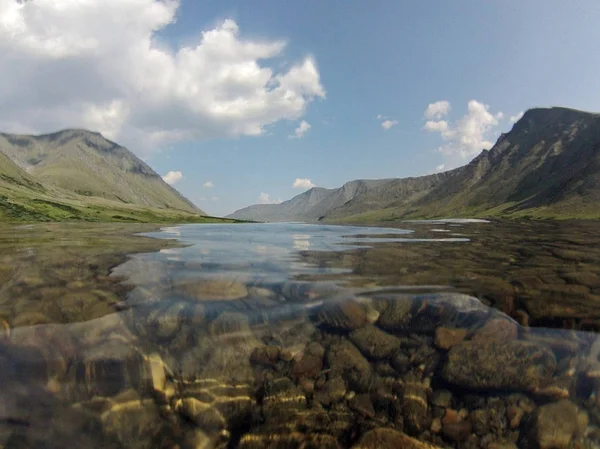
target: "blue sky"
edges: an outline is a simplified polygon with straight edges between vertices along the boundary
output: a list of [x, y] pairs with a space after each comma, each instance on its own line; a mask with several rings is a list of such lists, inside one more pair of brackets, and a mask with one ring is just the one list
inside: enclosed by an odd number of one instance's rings
[[[40, 61], [39, 52], [12, 57], [11, 63], [21, 75], [41, 64], [80, 79], [97, 78], [94, 90], [83, 81], [62, 88], [71, 101], [62, 103], [44, 92], [47, 79], [31, 79], [42, 86], [30, 109], [0, 118], [3, 129], [44, 132], [53, 127], [94, 126], [143, 157], [160, 175], [170, 174], [176, 188], [210, 214], [223, 215], [253, 203], [288, 199], [312, 185], [335, 188], [352, 179], [417, 176], [462, 165], [513, 125], [511, 119], [530, 107], [558, 105], [600, 112], [600, 26], [600, 4], [597, 0], [565, 2], [557, 0], [519, 1], [353, 1], [302, 2], [246, 1], [182, 1], [142, 0], [146, 8], [139, 15], [139, 33], [120, 36], [118, 27], [110, 36], [71, 25], [63, 11], [56, 23], [89, 48], [43, 47], [52, 57]], [[184, 61], [184, 49], [203, 45], [212, 37], [231, 57], [204, 56], [189, 60], [184, 69], [161, 72], [169, 60]], [[247, 120], [247, 103], [232, 102], [218, 109], [219, 98], [203, 103], [202, 87], [214, 84], [214, 90], [235, 95], [261, 109], [259, 118]], [[264, 76], [252, 70], [235, 71], [235, 79], [213, 81], [211, 65], [238, 67], [238, 59], [271, 72]], [[113, 61], [136, 57], [140, 42], [150, 42], [143, 56], [147, 67], [129, 81], [129, 69]], [[271, 90], [296, 67], [297, 77], [289, 76], [285, 83], [294, 92], [295, 98], [254, 96], [258, 89]], [[125, 17], [127, 0], [98, 2], [111, 26], [116, 15]], [[181, 83], [176, 102], [159, 95], [160, 83]], [[38, 33], [32, 14], [20, 9], [29, 33]], [[81, 76], [90, 64], [90, 50], [101, 62], [90, 76]], [[0, 0], [0, 14], [10, 18], [10, 0]], [[43, 115], [37, 100], [62, 112]], [[101, 76], [107, 64], [112, 64], [110, 82]], [[72, 7], [73, 25], [85, 13]], [[148, 87], [133, 94], [127, 82]], [[251, 44], [267, 50], [238, 50]], [[187, 80], [190, 76], [200, 86], [197, 92]], [[132, 51], [119, 55], [130, 39]], [[103, 17], [96, 9], [85, 14]], [[294, 132], [304, 120], [304, 131]], [[50, 0], [38, 0], [38, 9]], [[73, 0], [53, 0], [71, 5]], [[24, 104], [12, 88], [11, 95]], [[186, 96], [193, 100], [181, 105]]]

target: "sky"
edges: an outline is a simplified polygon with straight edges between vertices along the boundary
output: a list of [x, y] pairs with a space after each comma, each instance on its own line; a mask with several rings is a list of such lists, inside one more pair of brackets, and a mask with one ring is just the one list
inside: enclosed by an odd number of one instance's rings
[[281, 202], [314, 186], [333, 188], [354, 179], [420, 176], [465, 165], [483, 149], [489, 149], [502, 131], [506, 133], [525, 110], [534, 107], [564, 106], [600, 113], [600, 3], [596, 0], [538, 0], [444, 1], [354, 0], [315, 2], [260, 0], [0, 0], [0, 131], [37, 134], [68, 128], [84, 128], [99, 132], [133, 151], [172, 185], [210, 215], [224, 215], [251, 204]]

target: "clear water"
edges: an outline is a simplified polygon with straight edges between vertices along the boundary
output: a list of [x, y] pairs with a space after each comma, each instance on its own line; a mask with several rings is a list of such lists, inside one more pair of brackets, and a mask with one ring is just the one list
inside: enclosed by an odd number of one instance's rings
[[[134, 255], [112, 270], [111, 278], [122, 280], [128, 291], [112, 313], [76, 322], [10, 326], [0, 347], [0, 446], [9, 447], [319, 447], [377, 447], [385, 436], [401, 447], [418, 447], [417, 439], [434, 447], [565, 447], [595, 447], [600, 414], [597, 406], [600, 344], [594, 332], [524, 327], [506, 314], [467, 294], [447, 280], [456, 278], [456, 269], [432, 273], [421, 283], [392, 283], [393, 276], [420, 275], [419, 264], [442, 264], [447, 250], [468, 254], [478, 234], [495, 224], [439, 221], [406, 224], [410, 229], [341, 227], [297, 224], [189, 225], [171, 227], [144, 235], [160, 239], [174, 239], [185, 246]], [[382, 429], [393, 429], [392, 434], [373, 436]], [[409, 272], [406, 261], [413, 260], [416, 273]], [[459, 229], [460, 237], [441, 238]]]

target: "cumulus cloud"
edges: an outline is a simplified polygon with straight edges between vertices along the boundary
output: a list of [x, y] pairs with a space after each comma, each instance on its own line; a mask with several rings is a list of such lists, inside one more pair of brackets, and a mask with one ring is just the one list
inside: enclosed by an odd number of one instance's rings
[[[488, 135], [494, 130], [503, 114], [499, 112], [495, 114], [490, 113], [489, 106], [475, 100], [468, 101], [467, 113], [453, 124], [444, 120], [430, 120], [425, 123], [424, 130], [431, 132], [438, 132], [446, 143], [440, 146], [437, 151], [455, 162], [464, 162], [465, 159], [473, 157], [484, 149], [490, 149], [494, 144], [488, 139]], [[432, 105], [430, 104], [425, 111], [424, 116], [429, 119], [432, 115]], [[450, 109], [449, 103], [446, 109]]]
[[262, 192], [261, 194], [260, 192], [259, 198], [258, 200], [260, 204], [277, 204], [281, 203], [281, 200], [277, 199], [272, 199], [268, 193], [266, 193]]
[[441, 164], [436, 166], [436, 172], [439, 172], [444, 170], [445, 168], [445, 164]]
[[302, 120], [292, 135], [288, 136], [289, 138], [293, 139], [297, 139], [302, 138], [307, 131], [311, 128], [311, 126], [307, 121], [303, 120]]
[[165, 182], [170, 185], [173, 185], [177, 183], [183, 179], [183, 175], [181, 171], [169, 171], [166, 175], [162, 177]]
[[524, 113], [524, 111], [522, 111], [514, 115], [509, 117], [510, 122], [514, 123], [521, 119], [523, 117]]
[[212, 181], [208, 181], [203, 184], [204, 189], [205, 188], [208, 188], [209, 189], [214, 187], [214, 183]]
[[308, 189], [315, 187], [315, 185], [310, 179], [306, 178], [296, 178], [292, 186], [293, 188]]
[[383, 127], [386, 131], [387, 130], [398, 124], [398, 121], [394, 120], [386, 120], [381, 123], [382, 129]]
[[280, 70], [277, 61], [268, 62], [282, 56], [286, 46], [283, 40], [244, 38], [236, 22], [229, 19], [202, 33], [197, 40], [173, 49], [161, 44], [155, 34], [175, 21], [179, 4], [178, 0], [38, 0], [32, 1], [0, 0], [0, 99], [0, 129], [15, 132], [46, 132], [68, 127], [82, 127], [96, 130], [140, 153], [180, 140], [198, 140], [221, 137], [262, 135], [266, 126], [283, 119], [294, 120], [301, 118], [310, 102], [326, 95], [315, 60], [308, 56]]
[[425, 111], [425, 117], [429, 119], [439, 119], [443, 117], [449, 113], [451, 106], [449, 102], [445, 100], [441, 100], [443, 101], [438, 101], [434, 103], [429, 104]]

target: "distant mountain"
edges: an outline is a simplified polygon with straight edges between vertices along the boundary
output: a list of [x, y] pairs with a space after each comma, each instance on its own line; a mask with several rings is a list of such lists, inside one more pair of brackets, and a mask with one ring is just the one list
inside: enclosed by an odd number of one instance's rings
[[[279, 213], [281, 206], [301, 201], [306, 192], [284, 203], [270, 207], [268, 217], [252, 206], [235, 212], [232, 216], [241, 219], [245, 218], [245, 211], [256, 211], [253, 220], [268, 221], [291, 220], [360, 223], [388, 221], [410, 218], [471, 217], [593, 218], [600, 218], [600, 115], [566, 108], [555, 107], [531, 109], [515, 124], [510, 132], [502, 135], [491, 150], [485, 150], [467, 165], [444, 173], [412, 178], [376, 181], [357, 191], [341, 204], [324, 203], [324, 199], [311, 205], [308, 211], [300, 215], [289, 214], [284, 216]], [[341, 189], [332, 189], [326, 198]]]
[[50, 220], [57, 219], [81, 219], [97, 221], [115, 220], [126, 221], [162, 221], [180, 217], [182, 222], [206, 215], [167, 183], [146, 164], [125, 148], [104, 138], [100, 134], [83, 130], [66, 130], [51, 134], [35, 136], [0, 133], [0, 219]]
[[279, 204], [260, 204], [241, 209], [228, 216], [230, 218], [257, 221], [279, 222], [284, 221], [316, 221], [332, 210], [342, 206], [357, 195], [375, 187], [384, 185], [392, 180], [357, 180], [349, 182], [337, 189], [328, 189], [316, 187]]

